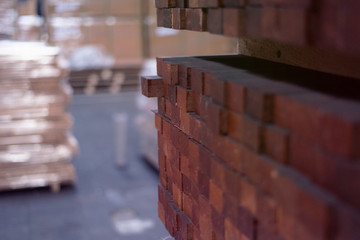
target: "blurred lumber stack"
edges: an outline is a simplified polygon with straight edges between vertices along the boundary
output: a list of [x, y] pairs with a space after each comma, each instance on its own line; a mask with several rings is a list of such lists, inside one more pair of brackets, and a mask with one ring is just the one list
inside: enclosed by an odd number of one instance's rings
[[145, 96], [158, 98], [158, 110], [155, 117], [155, 124], [158, 131], [160, 178], [158, 211], [161, 219], [171, 235], [178, 239], [275, 240], [293, 240], [358, 239], [360, 235], [360, 196], [359, 192], [360, 172], [360, 96], [358, 92], [360, 85], [359, 80], [238, 55], [225, 56], [158, 58], [158, 77], [142, 77], [142, 91]]
[[51, 186], [54, 190], [58, 190], [61, 184], [69, 184], [75, 182], [75, 172], [71, 162], [77, 151], [77, 143], [71, 133], [72, 119], [67, 112], [67, 107], [71, 99], [72, 92], [66, 81], [67, 71], [58, 62], [59, 48], [48, 47], [41, 43], [9, 42], [0, 42], [0, 49], [1, 72], [0, 117], [0, 190], [8, 190], [21, 188]]
[[17, 14], [15, 8], [16, 1], [14, 0], [3, 0], [1, 1], [0, 2], [0, 23], [1, 27], [0, 32], [0, 40], [3, 39], [12, 39], [15, 33], [15, 25], [17, 17]]
[[98, 69], [90, 69], [86, 70], [72, 71], [69, 76], [69, 82], [75, 93], [84, 93], [88, 95], [91, 95], [95, 93], [113, 93], [113, 94], [124, 91], [133, 91], [138, 89], [138, 74], [141, 68], [134, 66], [128, 67], [122, 67]]

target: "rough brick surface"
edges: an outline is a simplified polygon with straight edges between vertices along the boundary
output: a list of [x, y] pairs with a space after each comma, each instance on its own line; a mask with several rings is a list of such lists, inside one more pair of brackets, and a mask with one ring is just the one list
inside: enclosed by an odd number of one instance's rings
[[[243, 71], [254, 59], [233, 56], [205, 58], [158, 58], [158, 68], [163, 77], [143, 80], [143, 92], [159, 99], [159, 109], [155, 113], [155, 125], [158, 131], [160, 181], [158, 210], [160, 218], [171, 235], [177, 240], [183, 239], [224, 240], [339, 240], [360, 239], [360, 203], [359, 184], [360, 180], [359, 147], [360, 102], [335, 98], [330, 93], [318, 92], [290, 84], [273, 80], [278, 77], [285, 81], [283, 74], [272, 68], [259, 75]], [[308, 79], [326, 77], [320, 73], [292, 68], [285, 77], [305, 74]], [[237, 68], [225, 65], [231, 60], [237, 63]], [[203, 5], [204, 1], [195, 1], [191, 3]], [[256, 6], [256, 1], [249, 1]]]

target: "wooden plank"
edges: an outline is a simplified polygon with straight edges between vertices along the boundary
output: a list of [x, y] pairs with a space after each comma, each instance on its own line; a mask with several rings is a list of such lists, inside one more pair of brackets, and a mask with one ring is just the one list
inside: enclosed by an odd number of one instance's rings
[[359, 69], [360, 57], [351, 56], [328, 50], [298, 47], [267, 40], [256, 40], [244, 38], [238, 40], [238, 53], [244, 55], [263, 59], [267, 60], [291, 65], [333, 74], [360, 79], [360, 73]]

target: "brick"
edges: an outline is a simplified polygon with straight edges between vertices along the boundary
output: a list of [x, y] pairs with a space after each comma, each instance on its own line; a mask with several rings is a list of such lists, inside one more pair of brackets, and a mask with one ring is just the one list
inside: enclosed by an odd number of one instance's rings
[[274, 94], [264, 93], [265, 92], [258, 89], [253, 88], [249, 88], [246, 92], [246, 112], [251, 116], [261, 121], [266, 122], [272, 122], [273, 120], [275, 104], [274, 103]]
[[265, 129], [265, 134], [264, 153], [276, 161], [282, 164], [287, 164], [289, 161], [289, 154], [290, 142], [289, 133], [286, 131], [278, 127], [271, 125], [273, 126], [267, 126]]
[[216, 8], [218, 9], [208, 9], [208, 16], [207, 21], [208, 31], [211, 33], [218, 34], [222, 34], [223, 32], [223, 21], [222, 23], [223, 15], [223, 10], [220, 8]]
[[241, 192], [241, 180], [240, 176], [235, 173], [234, 171], [227, 169], [225, 171], [225, 180], [226, 184], [225, 189], [224, 189], [227, 194], [236, 199], [237, 199], [241, 198], [239, 197]]
[[260, 240], [286, 240], [280, 236], [276, 233], [268, 229], [262, 225], [258, 225], [257, 232], [257, 239]]
[[226, 96], [227, 95], [226, 90], [227, 90], [225, 86], [226, 85], [225, 81], [222, 80], [216, 77], [217, 76], [210, 75], [210, 76], [207, 81], [203, 82], [205, 83], [205, 89], [209, 89], [204, 94], [211, 98], [213, 102], [222, 106], [225, 106]]
[[243, 159], [242, 161], [243, 151], [244, 147], [238, 143], [229, 138], [224, 138], [215, 142], [220, 142], [220, 141], [225, 144], [222, 148], [222, 152], [223, 151], [225, 155], [223, 159], [225, 163], [226, 163], [234, 170], [238, 172], [242, 172], [243, 170]]
[[[311, 1], [307, 0], [272, 0], [260, 0], [262, 3], [268, 5], [275, 4], [279, 6], [296, 7], [306, 7], [310, 5], [311, 3]], [[256, 1], [260, 1], [258, 0], [253, 0]]]
[[278, 170], [272, 162], [266, 157], [260, 156], [253, 152], [249, 150], [244, 148], [243, 163], [244, 173], [250, 180], [253, 183], [265, 192], [273, 196], [275, 189], [275, 181], [278, 174]]
[[[335, 190], [331, 187], [333, 182], [337, 182], [336, 178], [337, 174], [338, 168], [336, 161], [331, 158], [326, 156], [324, 152], [318, 147], [305, 139], [302, 138], [297, 135], [293, 135], [290, 139], [290, 145], [289, 164], [298, 171], [307, 176], [311, 180], [327, 189], [331, 189], [331, 192]], [[346, 185], [349, 187], [352, 185]]]
[[205, 120], [207, 125], [214, 133], [219, 134], [223, 134], [227, 133], [227, 113], [226, 109], [221, 106], [211, 102], [207, 102], [207, 115]]
[[178, 74], [179, 68], [178, 64], [171, 63], [167, 60], [165, 59], [163, 64], [164, 68], [162, 69], [163, 73], [163, 77], [164, 81], [165, 82], [170, 85], [174, 85], [178, 84], [179, 80], [178, 78], [179, 72]]
[[163, 205], [165, 208], [167, 204], [168, 206], [168, 202], [171, 201], [171, 196], [168, 191], [161, 186], [159, 184], [158, 189], [158, 196], [159, 200]]
[[191, 8], [200, 8], [201, 7], [200, 4], [200, 0], [188, 0], [188, 7]]
[[179, 227], [179, 228], [181, 239], [186, 240], [192, 240], [193, 232], [193, 228], [190, 219], [185, 215], [181, 212], [179, 212], [177, 216]]
[[163, 97], [164, 95], [164, 89], [163, 80], [161, 77], [155, 76], [148, 76], [146, 77], [141, 77], [141, 82], [142, 94], [148, 97]]
[[211, 208], [211, 220], [213, 228], [213, 239], [220, 240], [225, 240], [225, 235], [224, 216], [212, 207]]
[[264, 138], [264, 129], [261, 123], [252, 118], [248, 117], [249, 116], [244, 116], [243, 119], [243, 128], [242, 126], [243, 132], [243, 136], [244, 144], [248, 147], [254, 151], [259, 153], [263, 152]]
[[198, 117], [194, 116], [196, 115], [191, 115], [190, 120], [190, 133], [191, 137], [198, 141], [200, 141], [200, 129], [202, 125], [202, 120]]
[[190, 89], [191, 87], [191, 69], [190, 67], [185, 65], [186, 64], [182, 64], [180, 65], [179, 66], [179, 85], [183, 87], [183, 88]]
[[223, 31], [224, 35], [232, 37], [240, 37], [244, 36], [246, 32], [245, 25], [245, 12], [243, 9], [229, 8], [224, 8], [223, 13]]
[[236, 240], [243, 239], [243, 236], [239, 230], [232, 222], [230, 219], [226, 218], [225, 221], [225, 239], [228, 240]]
[[208, 151], [204, 148], [200, 146], [199, 147], [199, 170], [207, 176], [210, 176], [211, 172], [211, 156], [209, 151]]
[[227, 103], [226, 105], [230, 110], [235, 112], [239, 114], [243, 114], [245, 111], [245, 100], [246, 88], [238, 84], [231, 82], [227, 82], [226, 86], [227, 98]]
[[200, 99], [199, 104], [199, 110], [198, 114], [200, 118], [204, 121], [209, 118], [208, 105], [211, 100], [208, 97], [201, 95], [199, 101]]
[[164, 74], [163, 72], [164, 64], [164, 58], [158, 57], [156, 59], [157, 65], [156, 63], [157, 67], [157, 74], [158, 76], [162, 76], [163, 78]]
[[158, 216], [164, 225], [165, 225], [165, 210], [163, 206], [159, 201], [158, 204]]
[[192, 200], [188, 195], [184, 194], [183, 195], [183, 210], [186, 216], [188, 216], [191, 220], [192, 218]]
[[[176, 187], [180, 189], [180, 191], [183, 190], [181, 189], [183, 185], [182, 181], [183, 177], [179, 169], [174, 166], [171, 166], [171, 179], [174, 185], [175, 183]], [[172, 190], [174, 190], [173, 188]]]
[[219, 212], [217, 213], [222, 213], [223, 209], [224, 202], [223, 197], [223, 193], [220, 187], [216, 185], [214, 181], [212, 180], [210, 180], [210, 190], [209, 188], [210, 194], [210, 198], [209, 198], [211, 205]]
[[179, 86], [177, 86], [177, 101], [178, 107], [182, 110], [186, 112], [193, 112], [195, 109], [194, 97], [192, 93], [193, 92], [189, 90]]
[[278, 96], [276, 99], [276, 124], [292, 132], [294, 132], [318, 145], [322, 146], [328, 151], [343, 157], [351, 159], [356, 159], [360, 154], [357, 145], [360, 141], [358, 135], [360, 118], [359, 111], [359, 106], [353, 102], [345, 101], [318, 94], [305, 94], [293, 96]]
[[247, 6], [245, 14], [246, 14], [245, 20], [246, 18], [246, 35], [250, 38], [258, 39], [263, 37], [262, 30], [262, 24], [263, 8]]
[[157, 109], [159, 114], [163, 116], [167, 115], [166, 114], [166, 107], [165, 98], [163, 97], [159, 98], [158, 99], [158, 109]]
[[332, 111], [326, 111], [326, 113], [322, 113], [319, 119], [321, 126], [320, 131], [318, 137], [319, 138], [318, 142], [328, 150], [340, 156], [343, 156], [350, 159], [360, 159], [360, 109], [359, 105], [348, 103], [340, 104], [339, 109], [335, 109]]
[[179, 152], [186, 152], [188, 151], [189, 141], [188, 137], [179, 129], [175, 127], [171, 127], [173, 128], [170, 128], [171, 140], [172, 143]]
[[158, 8], [171, 8], [176, 6], [176, 1], [174, 0], [155, 0], [155, 7]]
[[159, 170], [163, 170], [166, 171], [166, 166], [165, 155], [163, 151], [164, 150], [158, 149], [158, 156], [159, 162], [158, 160], [159, 166]]
[[[305, 92], [304, 89], [285, 83], [281, 83], [273, 81], [267, 81], [263, 79], [259, 78], [254, 78], [252, 75], [253, 79], [243, 83], [247, 86], [245, 102], [246, 112], [248, 114], [252, 117], [260, 121], [268, 123], [272, 123], [274, 121], [275, 107], [275, 97], [278, 95], [293, 95], [302, 94]], [[274, 71], [285, 72], [290, 70], [283, 69], [273, 70], [269, 70], [275, 67], [279, 67], [279, 65], [275, 66], [269, 65], [267, 71]]]
[[196, 228], [194, 228], [193, 231], [193, 240], [201, 240], [200, 235], [200, 230], [199, 230]]
[[211, 164], [211, 178], [217, 185], [223, 189], [224, 189], [226, 185], [225, 176], [225, 166], [221, 163], [216, 160], [212, 159]]
[[179, 187], [178, 186], [173, 184], [172, 189], [173, 194], [172, 197], [173, 195], [173, 200], [174, 202], [180, 210], [183, 210], [182, 197], [182, 193]]
[[257, 211], [257, 191], [254, 185], [253, 185], [246, 180], [244, 179], [242, 179], [240, 188], [241, 190], [240, 198], [240, 202], [241, 206], [253, 215], [255, 216], [255, 215]]
[[236, 199], [225, 193], [224, 196], [224, 207], [223, 214], [225, 217], [230, 219], [233, 223], [237, 223], [239, 217], [238, 216], [239, 213], [238, 208], [238, 202]]
[[176, 207], [174, 203], [172, 202], [171, 201], [168, 205], [167, 209], [166, 207], [165, 222], [165, 226], [168, 231], [169, 232], [171, 236], [175, 236], [175, 234], [177, 226], [177, 217]]
[[163, 150], [166, 157], [169, 161], [171, 165], [178, 169], [180, 168], [180, 162], [179, 157], [180, 159], [179, 153], [175, 147], [171, 143], [167, 142], [164, 144], [165, 146]]
[[304, 225], [308, 227], [314, 235], [319, 237], [319, 239], [328, 239], [330, 231], [332, 229], [331, 222], [331, 218], [332, 220], [334, 215], [333, 210], [333, 204], [334, 200], [329, 198], [324, 194], [319, 191], [312, 189], [306, 188], [299, 192], [297, 198], [297, 218], [304, 223]]
[[194, 104], [194, 114], [195, 114], [199, 116], [200, 116], [201, 104], [201, 100], [202, 96], [199, 94], [193, 91], [192, 92]]
[[187, 9], [186, 10], [186, 17], [187, 21], [186, 24], [186, 28], [187, 30], [200, 31], [206, 31], [207, 27], [207, 13], [204, 9], [200, 8], [197, 8], [193, 9], [189, 8]]
[[327, 239], [327, 235], [331, 227], [330, 222], [333, 216], [333, 211], [334, 199], [329, 195], [305, 181], [298, 175], [287, 170], [282, 170], [276, 180], [277, 190], [274, 196], [278, 204], [287, 212], [303, 224], [304, 228], [319, 239]]
[[280, 209], [277, 212], [279, 235], [283, 237], [284, 239], [301, 240], [305, 239], [310, 240], [320, 240], [320, 238], [318, 238], [311, 233], [303, 224], [299, 222], [292, 216]]
[[243, 116], [232, 111], [228, 111], [228, 122], [227, 127], [228, 125], [227, 134], [227, 135], [236, 140], [240, 142], [243, 142]]
[[205, 8], [220, 8], [224, 6], [223, 4], [223, 0], [200, 0], [200, 7]]
[[171, 9], [161, 8], [163, 9], [157, 9], [157, 26], [160, 27], [171, 28], [172, 26], [172, 20], [171, 13]]
[[255, 215], [258, 220], [262, 226], [263, 226], [270, 231], [275, 232], [277, 231], [277, 208], [275, 200], [269, 196], [262, 192], [258, 191], [257, 190], [256, 199], [256, 213]]
[[236, 225], [243, 235], [249, 239], [254, 239], [255, 237], [255, 220], [254, 218], [249, 211], [248, 211], [240, 205], [238, 207], [238, 218], [236, 224]]
[[163, 127], [162, 121], [163, 121], [161, 116], [159, 114], [155, 113], [155, 126], [158, 131], [162, 134], [163, 130], [162, 132], [162, 125]]
[[355, 207], [360, 208], [360, 194], [358, 190], [359, 188], [360, 171], [360, 167], [357, 163], [356, 165], [347, 163], [342, 161], [338, 161], [334, 163], [336, 171], [336, 178], [332, 181], [332, 185], [331, 190], [336, 193], [339, 198]]
[[247, 1], [245, 0], [223, 0], [224, 3], [223, 3], [226, 8], [231, 8], [244, 7], [246, 5]]
[[209, 199], [209, 187], [210, 181], [208, 176], [201, 172], [199, 172], [198, 175], [198, 185], [199, 191], [202, 197]]
[[336, 233], [333, 234], [334, 240], [359, 239], [360, 237], [360, 216], [358, 210], [353, 209], [342, 206], [337, 209], [336, 215], [335, 220], [336, 218]]
[[170, 133], [171, 123], [167, 120], [163, 119], [163, 138], [165, 141], [170, 140]]
[[272, 39], [284, 42], [293, 44], [300, 45], [308, 44], [309, 41], [308, 36], [308, 9], [304, 8], [290, 8], [272, 7], [268, 6], [263, 8], [262, 25], [262, 32], [263, 36]]
[[167, 93], [166, 97], [172, 104], [176, 106], [177, 104], [177, 87], [175, 86], [170, 85], [166, 84], [166, 93]]
[[[198, 183], [198, 170], [200, 165], [199, 161], [199, 157], [195, 155], [191, 157], [190, 158], [190, 178], [193, 183], [196, 184]], [[192, 142], [190, 142], [189, 147], [190, 151], [197, 149], [197, 144], [195, 144]], [[198, 154], [199, 153], [194, 151], [194, 154]]]
[[192, 67], [191, 70], [191, 79], [190, 77], [191, 83], [191, 87], [193, 91], [199, 94], [204, 94], [204, 72], [199, 69], [195, 68]]
[[180, 112], [179, 108], [178, 108], [173, 104], [170, 101], [166, 100], [165, 99], [166, 113], [166, 117], [171, 120], [172, 124], [174, 124], [176, 126], [180, 126]]
[[212, 237], [212, 230], [211, 217], [210, 212], [211, 214], [211, 208], [208, 202], [208, 200], [202, 197], [199, 197], [199, 208], [200, 212], [199, 223], [200, 235], [202, 239], [211, 239]]
[[189, 158], [187, 158], [184, 154], [180, 154], [180, 169], [183, 174], [187, 177], [190, 177], [190, 162]]
[[177, 8], [173, 8], [172, 11], [172, 28], [175, 29], [185, 29], [186, 27], [186, 20], [185, 9]]
[[[194, 199], [192, 199], [193, 204], [192, 209], [192, 216], [191, 220], [193, 224], [196, 227], [194, 228], [199, 228], [200, 213], [200, 209], [199, 205], [198, 198]], [[199, 232], [200, 234], [200, 231]]]
[[190, 117], [188, 113], [184, 111], [180, 110], [179, 113], [180, 111], [180, 128], [186, 135], [190, 136], [191, 132], [190, 131]]
[[159, 149], [158, 154], [159, 172], [159, 176], [162, 187], [163, 185], [166, 189], [168, 188], [168, 184], [166, 170], [166, 159], [164, 154], [162, 150]]

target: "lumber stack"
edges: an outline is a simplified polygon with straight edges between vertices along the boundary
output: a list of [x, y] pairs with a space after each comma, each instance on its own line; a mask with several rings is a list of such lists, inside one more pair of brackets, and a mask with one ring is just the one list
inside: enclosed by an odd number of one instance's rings
[[73, 90], [75, 94], [85, 94], [90, 95], [98, 93], [113, 93], [113, 94], [125, 91], [132, 91], [138, 89], [139, 85], [138, 80], [139, 73], [141, 69], [140, 66], [130, 66], [126, 67], [117, 67], [98, 69], [74, 70], [70, 72], [69, 79], [69, 83]]
[[306, 47], [313, 47], [330, 48], [350, 54], [360, 54], [360, 49], [358, 43], [360, 40], [359, 16], [360, 2], [348, 0], [344, 1], [331, 1], [297, 0], [286, 1], [278, 0], [223, 0], [156, 0], [157, 13], [159, 26], [170, 28], [209, 32], [234, 37], [246, 37], [258, 39], [263, 38]]
[[357, 90], [359, 86], [358, 80], [237, 55], [226, 56], [158, 58], [158, 76], [142, 78], [142, 91], [145, 96], [158, 98], [158, 109], [155, 115], [155, 123], [158, 133], [160, 176], [158, 212], [169, 233], [176, 239], [277, 240], [317, 240], [334, 239], [339, 240], [360, 239], [360, 196], [359, 192], [360, 172], [360, 98]]
[[15, 8], [16, 3], [15, 0], [2, 0], [0, 3], [0, 25], [2, 26], [0, 30], [0, 39], [12, 39], [15, 33], [15, 26], [17, 15]]
[[61, 184], [72, 184], [75, 180], [75, 172], [71, 162], [77, 151], [77, 143], [71, 133], [72, 123], [72, 118], [67, 112], [67, 107], [70, 101], [72, 92], [66, 81], [67, 71], [58, 64], [59, 49], [52, 47], [48, 47], [41, 43], [7, 42], [1, 42], [0, 47], [0, 70], [1, 74], [0, 83], [0, 191], [33, 187], [51, 186], [54, 191], [58, 191]]

